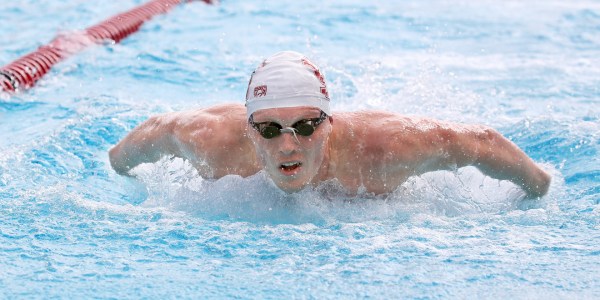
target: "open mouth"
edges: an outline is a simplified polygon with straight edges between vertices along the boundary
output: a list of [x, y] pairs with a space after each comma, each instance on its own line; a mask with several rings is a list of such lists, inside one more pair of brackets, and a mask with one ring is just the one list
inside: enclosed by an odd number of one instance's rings
[[284, 163], [280, 165], [280, 169], [283, 173], [288, 174], [292, 174], [301, 167], [302, 163], [300, 162], [287, 162], [289, 163]]

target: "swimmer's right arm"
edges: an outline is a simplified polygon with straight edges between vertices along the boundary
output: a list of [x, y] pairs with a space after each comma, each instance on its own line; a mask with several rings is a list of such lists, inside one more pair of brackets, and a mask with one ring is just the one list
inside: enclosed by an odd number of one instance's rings
[[109, 151], [109, 157], [112, 168], [120, 175], [132, 176], [128, 171], [143, 163], [152, 163], [157, 161], [162, 157], [166, 155], [182, 156], [177, 140], [173, 133], [173, 122], [169, 122], [165, 116], [167, 115], [154, 116], [136, 127], [131, 132]]

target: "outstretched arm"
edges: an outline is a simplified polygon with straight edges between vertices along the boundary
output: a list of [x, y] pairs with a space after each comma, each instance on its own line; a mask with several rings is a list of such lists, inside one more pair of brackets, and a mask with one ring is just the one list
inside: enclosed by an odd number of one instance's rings
[[509, 180], [522, 187], [529, 197], [541, 197], [547, 193], [551, 179], [550, 175], [544, 171], [530, 158], [512, 142], [493, 129], [481, 126], [464, 126], [461, 130], [449, 129], [442, 130], [447, 136], [447, 148], [449, 156], [454, 159], [456, 163], [459, 167], [469, 165], [475, 166], [485, 174], [491, 177], [502, 180]]
[[207, 178], [218, 178], [230, 174], [249, 176], [260, 170], [252, 143], [246, 136], [246, 110], [244, 106], [239, 104], [224, 104], [202, 109], [168, 113], [152, 117], [135, 128], [108, 153], [113, 170], [122, 175], [127, 175], [130, 170], [142, 163], [152, 163], [167, 155], [178, 157], [189, 161], [198, 171], [201, 176]]
[[109, 157], [111, 165], [116, 172], [121, 175], [127, 175], [130, 170], [142, 163], [149, 163], [158, 161], [164, 155], [169, 155], [181, 156], [177, 143], [173, 135], [173, 127], [172, 122], [168, 122], [164, 115], [152, 117], [135, 128], [115, 146], [109, 152]]
[[508, 180], [522, 187], [529, 197], [539, 197], [546, 194], [550, 185], [551, 177], [513, 143], [493, 129], [485, 126], [459, 124], [420, 118], [404, 118], [395, 125], [387, 128], [398, 128], [402, 130], [392, 129], [386, 140], [396, 159], [400, 159], [400, 165], [408, 164], [410, 169], [414, 170], [414, 174], [422, 174], [426, 172], [471, 166], [475, 166], [486, 175], [499, 180]]
[[484, 130], [483, 135], [476, 136], [470, 147], [475, 147], [476, 160], [473, 165], [477, 167], [484, 173], [492, 177], [503, 180], [509, 180], [521, 186], [527, 193], [531, 197], [541, 197], [547, 193], [551, 180], [550, 176], [538, 166], [521, 150], [513, 143], [494, 130], [489, 128]]

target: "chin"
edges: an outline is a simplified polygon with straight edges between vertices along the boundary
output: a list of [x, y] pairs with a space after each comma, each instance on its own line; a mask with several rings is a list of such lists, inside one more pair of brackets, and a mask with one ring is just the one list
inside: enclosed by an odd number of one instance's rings
[[287, 180], [283, 181], [274, 179], [274, 181], [277, 187], [283, 191], [287, 193], [293, 193], [298, 192], [305, 188], [308, 184], [309, 180], [305, 180], [298, 178], [294, 179], [296, 180]]
[[298, 184], [282, 183], [276, 183], [277, 187], [283, 191], [287, 193], [293, 193], [298, 192], [305, 188], [308, 185], [305, 183]]

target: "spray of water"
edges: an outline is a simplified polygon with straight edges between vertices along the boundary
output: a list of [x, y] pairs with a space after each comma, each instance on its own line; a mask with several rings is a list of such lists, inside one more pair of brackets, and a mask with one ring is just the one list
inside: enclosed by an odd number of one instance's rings
[[395, 219], [402, 221], [414, 214], [422, 213], [452, 217], [470, 214], [501, 214], [519, 209], [546, 208], [552, 205], [552, 200], [545, 198], [533, 200], [524, 199], [525, 193], [511, 182], [495, 180], [485, 176], [476, 169], [471, 167], [452, 172], [444, 171], [434, 172], [411, 178], [390, 194], [378, 195], [361, 192], [357, 195], [350, 195], [337, 181], [327, 181], [315, 187], [308, 187], [297, 193], [287, 194], [278, 189], [265, 173], [261, 172], [246, 178], [231, 175], [215, 180], [206, 180], [199, 176], [193, 166], [186, 161], [176, 158], [165, 158], [157, 163], [141, 165], [133, 171], [147, 189], [148, 198], [141, 205], [145, 207], [164, 207], [208, 219], [225, 219], [254, 222], [277, 223], [299, 223], [360, 222], [372, 220]]

